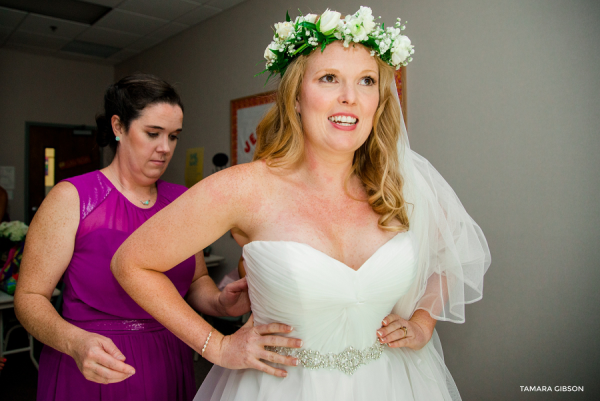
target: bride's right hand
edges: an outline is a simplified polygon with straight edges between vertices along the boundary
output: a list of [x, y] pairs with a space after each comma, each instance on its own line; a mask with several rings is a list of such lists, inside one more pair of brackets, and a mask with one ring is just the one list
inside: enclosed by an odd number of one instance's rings
[[274, 346], [296, 348], [302, 347], [302, 341], [298, 339], [274, 335], [276, 333], [290, 333], [294, 328], [284, 324], [274, 323], [257, 326], [254, 326], [252, 314], [247, 323], [232, 335], [222, 337], [219, 350], [218, 365], [230, 369], [240, 369], [251, 368], [259, 370], [271, 375], [281, 377], [286, 377], [288, 373], [284, 370], [275, 368], [261, 361], [261, 359], [275, 363], [291, 366], [298, 366], [298, 359], [290, 356], [283, 356], [271, 351], [266, 351], [265, 346]]

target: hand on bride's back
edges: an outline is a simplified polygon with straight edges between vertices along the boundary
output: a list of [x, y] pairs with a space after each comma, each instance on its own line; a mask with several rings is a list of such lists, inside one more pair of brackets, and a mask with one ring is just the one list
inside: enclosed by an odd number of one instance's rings
[[251, 311], [249, 296], [248, 295], [248, 287], [246, 278], [243, 278], [227, 285], [222, 291], [219, 296], [219, 302], [223, 308], [223, 312], [228, 316], [240, 316]]
[[251, 368], [259, 370], [274, 376], [283, 377], [287, 376], [287, 372], [282, 369], [275, 368], [270, 365], [265, 363], [263, 360], [295, 367], [298, 363], [296, 358], [288, 356], [283, 356], [271, 351], [266, 351], [265, 346], [276, 346], [283, 347], [298, 348], [302, 346], [302, 340], [280, 336], [273, 334], [280, 333], [290, 333], [294, 328], [284, 324], [274, 323], [257, 326], [255, 326], [252, 315], [247, 323], [232, 335], [223, 337], [220, 347], [218, 365], [231, 369], [240, 369]]

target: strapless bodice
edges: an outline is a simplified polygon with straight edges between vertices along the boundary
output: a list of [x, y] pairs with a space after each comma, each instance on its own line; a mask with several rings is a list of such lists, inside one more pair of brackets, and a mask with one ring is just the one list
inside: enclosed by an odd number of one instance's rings
[[382, 319], [389, 314], [396, 303], [408, 290], [415, 279], [417, 268], [417, 246], [412, 232], [408, 231], [395, 236], [379, 248], [358, 270], [354, 270], [345, 264], [306, 244], [289, 241], [255, 241], [245, 245], [243, 251], [253, 315], [256, 325], [274, 322], [279, 322], [291, 325], [295, 329], [290, 335], [304, 341], [303, 348], [323, 352], [340, 352], [349, 346], [362, 349], [372, 346], [376, 340], [376, 330], [380, 328]]

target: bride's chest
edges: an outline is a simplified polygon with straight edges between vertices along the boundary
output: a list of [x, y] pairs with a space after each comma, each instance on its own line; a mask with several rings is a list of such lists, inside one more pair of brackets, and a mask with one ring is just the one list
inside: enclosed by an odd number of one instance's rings
[[384, 231], [378, 228], [378, 216], [366, 202], [353, 201], [337, 203], [313, 197], [307, 197], [303, 200], [302, 194], [294, 194], [293, 199], [270, 201], [268, 206], [264, 208], [258, 220], [261, 224], [254, 227], [251, 237], [252, 241], [293, 241], [305, 244], [343, 263], [352, 269], [356, 270], [383, 244], [392, 238], [397, 233]]
[[298, 302], [308, 309], [338, 306], [344, 308], [370, 308], [377, 304], [385, 309], [392, 306], [413, 282], [416, 271], [416, 254], [412, 233], [400, 233], [380, 247], [356, 270], [306, 244], [293, 241], [254, 241], [244, 247], [244, 258], [252, 303], [271, 300], [288, 300], [299, 308]]

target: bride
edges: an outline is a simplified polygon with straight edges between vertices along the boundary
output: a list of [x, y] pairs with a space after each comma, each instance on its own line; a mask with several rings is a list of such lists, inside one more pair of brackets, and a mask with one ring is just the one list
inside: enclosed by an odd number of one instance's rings
[[[490, 263], [489, 248], [479, 227], [469, 216], [448, 184], [426, 160], [410, 149], [394, 81], [394, 70], [411, 60], [412, 47], [400, 24], [385, 30], [374, 22], [370, 9], [364, 7], [342, 20], [337, 12], [328, 10], [319, 17], [310, 14], [275, 25], [275, 38], [265, 52], [268, 73], [281, 75], [276, 103], [257, 128], [259, 140], [254, 162], [229, 168], [203, 180], [147, 222], [124, 243], [113, 258], [112, 270], [120, 284], [144, 309], [215, 365], [195, 398], [201, 400], [459, 400], [459, 393], [444, 363], [440, 343], [434, 328], [437, 320], [464, 322], [464, 305], [482, 299], [483, 276]], [[243, 247], [253, 319], [233, 336], [224, 336], [192, 318], [193, 314], [163, 272], [212, 243], [230, 229]], [[276, 322], [292, 326], [294, 331], [283, 335], [302, 339], [301, 348], [278, 346], [271, 336], [246, 337], [246, 348], [231, 346], [256, 326]], [[248, 356], [250, 347], [259, 345], [261, 363]]]

